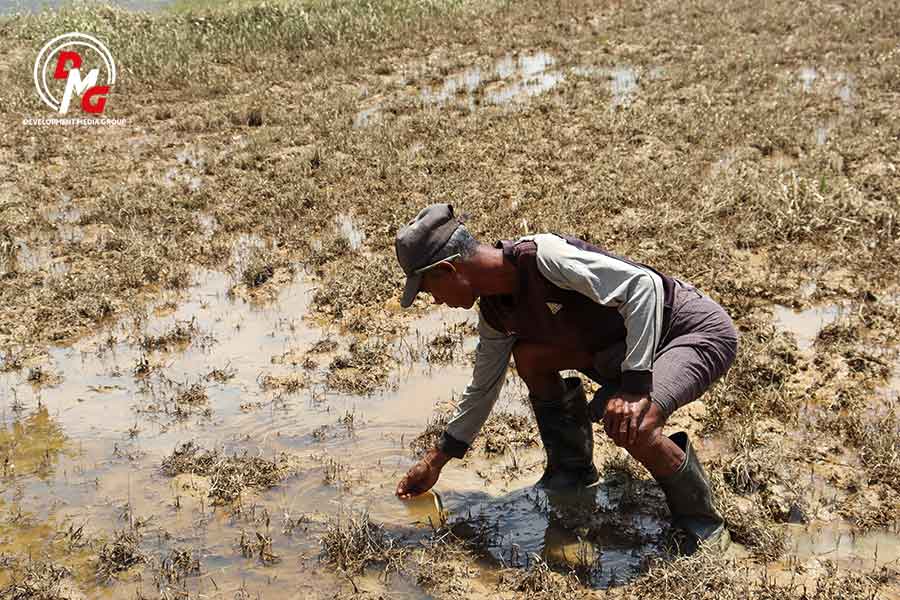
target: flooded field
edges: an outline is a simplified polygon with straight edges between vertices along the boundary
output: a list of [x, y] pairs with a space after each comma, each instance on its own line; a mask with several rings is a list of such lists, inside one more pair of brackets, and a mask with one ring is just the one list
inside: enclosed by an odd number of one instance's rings
[[[187, 2], [127, 4], [148, 13], [88, 5], [32, 16], [0, 17], [0, 85], [9, 95], [0, 106], [0, 235], [0, 600], [83, 598], [476, 598], [900, 599], [900, 389], [898, 249], [900, 117], [895, 100], [900, 13], [894, 3], [873, 0], [856, 4], [667, 2], [646, 3], [433, 1], [256, 3], [248, 0], [186, 14]], [[692, 282], [725, 306], [741, 332], [739, 355], [729, 374], [698, 401], [675, 413], [666, 431], [687, 430], [695, 442], [735, 542], [725, 555], [677, 556], [663, 495], [648, 473], [594, 428], [601, 483], [587, 495], [550, 496], [532, 486], [543, 471], [543, 454], [524, 385], [511, 366], [500, 401], [466, 460], [449, 462], [433, 492], [406, 503], [393, 495], [399, 478], [436, 439], [472, 373], [476, 314], [418, 302], [407, 312], [398, 307], [403, 276], [394, 258], [393, 235], [422, 205], [450, 201], [482, 242], [545, 231], [571, 233]], [[107, 41], [123, 74], [109, 100], [108, 116], [126, 118], [126, 125], [93, 129], [27, 126], [22, 119], [45, 115], [31, 82], [35, 54], [46, 39], [77, 26]]]

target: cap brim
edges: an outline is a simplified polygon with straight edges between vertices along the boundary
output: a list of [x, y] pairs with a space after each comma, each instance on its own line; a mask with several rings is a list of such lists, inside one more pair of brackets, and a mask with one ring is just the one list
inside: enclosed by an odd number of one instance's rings
[[401, 301], [401, 306], [405, 308], [409, 307], [414, 301], [418, 292], [419, 292], [422, 279], [422, 273], [415, 273], [408, 276], [406, 282]]

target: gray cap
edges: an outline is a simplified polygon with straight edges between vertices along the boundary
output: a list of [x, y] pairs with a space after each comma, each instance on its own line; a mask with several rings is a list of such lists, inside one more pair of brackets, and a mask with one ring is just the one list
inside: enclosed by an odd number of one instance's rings
[[398, 231], [395, 241], [397, 259], [407, 276], [405, 287], [401, 301], [401, 307], [410, 307], [420, 288], [423, 273], [451, 256], [443, 256], [442, 250], [461, 223], [454, 215], [451, 204], [433, 204], [421, 210], [406, 226]]

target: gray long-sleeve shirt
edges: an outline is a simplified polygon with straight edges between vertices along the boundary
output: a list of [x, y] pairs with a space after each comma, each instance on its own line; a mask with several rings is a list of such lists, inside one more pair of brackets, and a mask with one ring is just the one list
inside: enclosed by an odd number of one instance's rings
[[[627, 333], [625, 358], [621, 365], [622, 371], [652, 371], [653, 359], [662, 332], [664, 297], [662, 280], [657, 274], [647, 269], [600, 253], [579, 249], [555, 234], [538, 234], [518, 239], [533, 240], [537, 246], [537, 263], [539, 272], [549, 281], [560, 288], [579, 292], [604, 306], [615, 307], [623, 317]], [[446, 434], [454, 445], [469, 447], [491, 412], [502, 388], [516, 336], [501, 332], [491, 327], [479, 312], [478, 330], [479, 334], [472, 380], [465, 391], [453, 417], [446, 427]]]

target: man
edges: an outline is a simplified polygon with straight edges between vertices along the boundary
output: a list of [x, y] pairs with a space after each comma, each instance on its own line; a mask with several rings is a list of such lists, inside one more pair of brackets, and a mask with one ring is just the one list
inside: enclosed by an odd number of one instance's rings
[[[449, 204], [434, 204], [424, 209], [396, 234], [396, 256], [407, 277], [401, 305], [408, 308], [420, 290], [430, 293], [437, 304], [470, 309], [479, 299], [479, 335], [473, 377], [439, 443], [412, 467], [397, 487], [397, 496], [408, 499], [433, 487], [449, 458], [462, 458], [489, 414], [504, 383], [511, 353], [518, 373], [525, 381], [547, 458], [545, 471], [537, 484], [549, 490], [582, 489], [597, 482], [591, 421], [602, 421], [606, 434], [648, 469], [663, 490], [676, 527], [687, 533], [691, 546], [704, 542], [725, 547], [730, 540], [722, 518], [713, 506], [709, 483], [684, 431], [665, 437], [661, 431], [670, 413], [698, 397], [733, 363], [737, 348], [737, 333], [724, 309], [690, 285], [648, 267], [611, 254], [575, 238], [546, 233], [498, 242], [492, 247], [478, 243], [455, 216]], [[561, 378], [562, 370], [578, 370], [601, 385], [589, 406], [579, 377]]]

